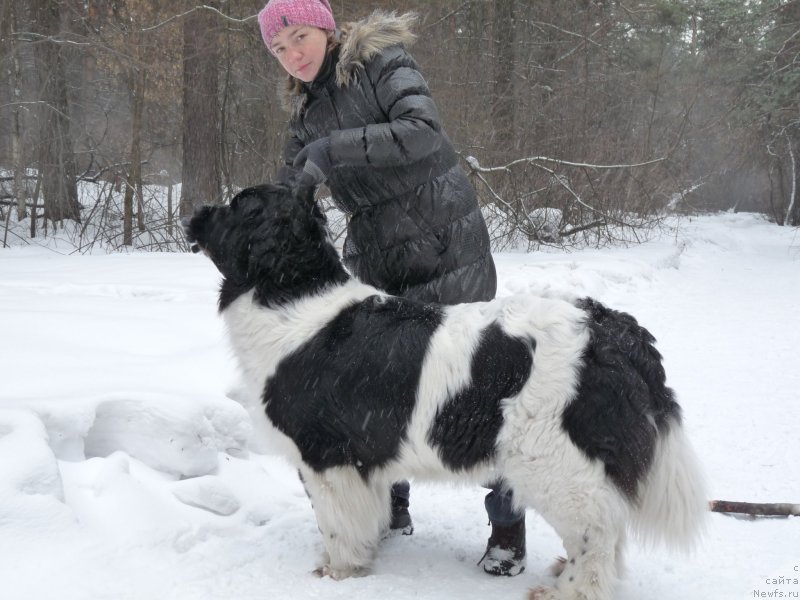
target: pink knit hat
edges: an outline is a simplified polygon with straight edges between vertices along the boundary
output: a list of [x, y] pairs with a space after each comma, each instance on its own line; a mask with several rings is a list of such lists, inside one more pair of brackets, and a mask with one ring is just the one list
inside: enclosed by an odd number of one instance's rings
[[294, 25], [307, 25], [329, 30], [335, 30], [336, 26], [329, 0], [270, 0], [264, 8], [258, 13], [258, 20], [263, 40], [270, 52], [272, 52], [271, 43], [274, 36], [286, 27]]

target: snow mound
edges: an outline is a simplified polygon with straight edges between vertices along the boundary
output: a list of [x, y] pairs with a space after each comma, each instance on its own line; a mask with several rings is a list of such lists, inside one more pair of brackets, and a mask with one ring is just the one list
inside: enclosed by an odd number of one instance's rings
[[239, 510], [241, 503], [230, 489], [223, 482], [220, 478], [211, 475], [176, 482], [172, 489], [174, 495], [185, 504], [223, 516], [230, 516]]
[[2, 410], [0, 414], [0, 470], [3, 474], [0, 484], [0, 490], [35, 495], [50, 495], [63, 502], [64, 495], [57, 463], [55, 456], [50, 448], [47, 433], [41, 420], [32, 412], [25, 410]]
[[219, 451], [234, 455], [246, 455], [251, 429], [249, 418], [245, 410], [235, 402], [222, 398], [189, 399], [158, 395], [132, 397], [110, 398], [97, 404], [95, 419], [85, 438], [85, 452], [87, 457], [104, 457], [121, 450], [152, 468], [184, 477], [194, 477], [209, 474], [217, 468]]
[[77, 461], [84, 460], [84, 440], [95, 419], [95, 403], [91, 401], [62, 402], [54, 401], [46, 401], [32, 404], [30, 405], [46, 428], [49, 446], [59, 460]]
[[0, 524], [8, 525], [16, 523], [48, 530], [68, 512], [64, 503], [65, 495], [57, 460], [49, 445], [46, 429], [35, 413], [24, 409], [0, 409], [0, 506]]

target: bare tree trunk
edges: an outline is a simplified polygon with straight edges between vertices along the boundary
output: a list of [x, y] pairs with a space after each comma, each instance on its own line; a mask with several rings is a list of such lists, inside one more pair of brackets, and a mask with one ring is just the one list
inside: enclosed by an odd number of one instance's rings
[[26, 196], [26, 169], [25, 165], [22, 138], [23, 133], [21, 125], [21, 116], [19, 110], [14, 110], [12, 118], [12, 157], [14, 168], [13, 194], [16, 200], [17, 212], [17, 219], [22, 221], [27, 215], [27, 210], [25, 202]]
[[12, 92], [14, 101], [18, 105], [12, 108], [11, 125], [12, 162], [14, 169], [13, 194], [17, 208], [17, 220], [23, 220], [27, 214], [25, 202], [25, 179], [26, 171], [24, 159], [23, 144], [22, 109], [21, 105], [22, 97], [22, 82], [19, 51], [19, 44], [16, 39], [15, 34], [18, 29], [16, 3], [8, 0], [3, 4], [2, 15], [2, 24], [0, 24], [0, 38], [9, 50], [11, 57], [11, 67], [9, 71], [9, 82]]
[[36, 237], [37, 217], [37, 213], [39, 200], [41, 190], [42, 176], [40, 172], [36, 177], [36, 182], [32, 200], [32, 204], [30, 220], [30, 236], [32, 239]]
[[142, 130], [143, 112], [146, 89], [146, 66], [141, 60], [143, 52], [142, 37], [140, 33], [137, 53], [139, 57], [133, 75], [132, 129], [131, 144], [131, 166], [129, 180], [129, 185], [134, 189], [137, 205], [137, 224], [140, 232], [145, 232], [142, 173], [141, 136]]
[[123, 215], [123, 244], [130, 247], [133, 243], [133, 229], [134, 201], [137, 205], [139, 230], [143, 232], [143, 222], [142, 207], [140, 198], [141, 190], [141, 117], [142, 91], [138, 86], [144, 75], [139, 73], [143, 70], [138, 68], [138, 72], [133, 73], [132, 109], [131, 143], [130, 157], [131, 165], [126, 176]]
[[645, 159], [650, 155], [651, 147], [651, 142], [654, 123], [656, 118], [659, 99], [659, 95], [661, 90], [661, 69], [666, 49], [666, 43], [663, 43], [660, 48], [660, 52], [656, 66], [654, 88], [652, 91], [652, 99], [650, 109], [650, 113], [642, 158]]
[[33, 6], [33, 20], [38, 32], [53, 39], [47, 39], [36, 44], [36, 53], [41, 80], [40, 97], [41, 105], [40, 118], [39, 163], [42, 180], [42, 191], [45, 209], [45, 217], [57, 222], [68, 219], [80, 222], [80, 206], [77, 195], [76, 167], [71, 134], [65, 70], [61, 44], [56, 40], [60, 31], [60, 6], [58, 2], [47, 0], [36, 0]]
[[792, 138], [787, 132], [783, 132], [786, 138], [791, 172], [791, 176], [789, 190], [789, 200], [783, 224], [784, 226], [793, 225], [798, 225], [798, 215], [796, 209], [797, 187], [798, 183], [797, 170], [797, 158], [793, 147]]
[[168, 236], [173, 236], [173, 185], [171, 181], [168, 183], [167, 196], [167, 230]]
[[[221, 146], [219, 136], [218, 66], [219, 62], [219, 45], [215, 14], [208, 10], [197, 10], [186, 17], [183, 26], [184, 47], [183, 52], [183, 164], [180, 215], [185, 216], [191, 214], [193, 205], [220, 202], [220, 162]], [[209, 7], [216, 4], [208, 2]]]
[[123, 200], [123, 245], [128, 246], [132, 246], [133, 242], [133, 207], [134, 189], [129, 180], [127, 180], [125, 188], [125, 192]]
[[137, 207], [137, 225], [140, 233], [146, 231], [143, 190], [142, 171], [142, 146], [141, 142], [143, 127], [143, 115], [146, 96], [147, 74], [147, 66], [150, 62], [143, 34], [139, 32], [136, 52], [137, 60], [133, 88], [134, 96], [132, 106], [132, 126], [131, 179], [136, 193]]
[[514, 120], [515, 104], [514, 100], [515, 34], [515, 13], [514, 0], [495, 0], [494, 48], [495, 56], [495, 72], [496, 84], [494, 98], [492, 104], [492, 117], [495, 127], [496, 135], [499, 139], [501, 147], [513, 148], [516, 137], [514, 133]]
[[232, 163], [226, 142], [227, 132], [227, 123], [228, 105], [230, 101], [235, 101], [231, 96], [231, 76], [233, 71], [230, 38], [230, 34], [226, 31], [225, 39], [224, 60], [223, 68], [225, 73], [222, 88], [221, 99], [219, 136], [222, 146], [220, 154], [220, 165], [222, 184], [224, 193], [228, 197], [232, 196], [233, 184], [233, 180], [231, 170]]

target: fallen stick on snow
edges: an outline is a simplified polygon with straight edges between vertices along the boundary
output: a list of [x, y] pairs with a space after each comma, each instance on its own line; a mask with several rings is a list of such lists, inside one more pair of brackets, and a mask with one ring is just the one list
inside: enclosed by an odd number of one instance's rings
[[794, 516], [800, 516], [800, 504], [782, 503], [754, 503], [719, 500], [709, 501], [709, 508], [711, 512], [745, 514], [754, 518], [761, 516], [779, 516], [783, 517]]

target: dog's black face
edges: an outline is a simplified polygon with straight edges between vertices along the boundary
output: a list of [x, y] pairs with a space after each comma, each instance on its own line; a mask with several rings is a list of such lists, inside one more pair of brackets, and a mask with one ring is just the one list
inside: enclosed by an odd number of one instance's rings
[[292, 189], [279, 185], [262, 185], [245, 189], [234, 197], [229, 206], [204, 206], [197, 209], [193, 217], [183, 223], [185, 233], [193, 252], [202, 252], [210, 258], [224, 277], [220, 299], [221, 310], [246, 291], [255, 287], [259, 298], [265, 304], [285, 302], [333, 281], [340, 281], [347, 278], [335, 250], [327, 241], [323, 217], [315, 205], [311, 188]]
[[[250, 260], [252, 240], [260, 230], [268, 229], [280, 212], [285, 212], [289, 207], [283, 205], [294, 202], [290, 189], [281, 187], [265, 185], [246, 189], [234, 197], [229, 206], [204, 206], [197, 208], [191, 219], [184, 223], [184, 230], [193, 252], [202, 252], [210, 258], [224, 277], [239, 282], [245, 282], [248, 277], [248, 264]], [[262, 231], [259, 237], [264, 241], [274, 240], [276, 232]]]

